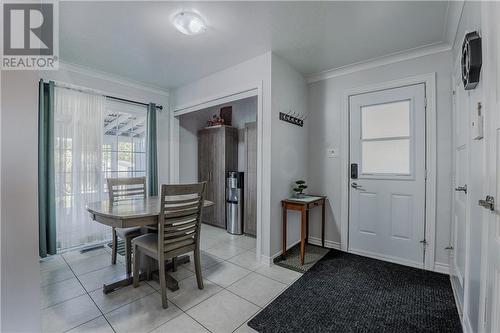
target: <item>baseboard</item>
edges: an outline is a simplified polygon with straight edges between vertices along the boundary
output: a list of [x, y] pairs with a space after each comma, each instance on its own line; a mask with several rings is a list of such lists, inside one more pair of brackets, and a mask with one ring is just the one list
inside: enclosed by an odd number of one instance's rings
[[382, 255], [377, 254], [361, 250], [353, 249], [349, 249], [348, 253], [350, 253], [367, 257], [384, 261], [417, 268], [423, 269], [423, 263], [414, 262], [406, 260], [403, 260], [400, 258]]
[[[341, 250], [341, 247], [340, 242], [325, 240], [325, 247], [328, 248], [339, 250]], [[310, 236], [308, 240], [310, 244], [311, 244], [319, 246], [322, 246], [321, 238], [311, 237]]]
[[448, 264], [441, 263], [435, 262], [433, 271], [435, 272], [444, 274], [449, 275], [450, 273], [449, 269], [450, 269]]
[[463, 314], [462, 319], [462, 328], [464, 333], [473, 333], [474, 331], [472, 328], [470, 321], [467, 315], [465, 314]]
[[[279, 251], [270, 257], [269, 256], [261, 255], [261, 261], [260, 259], [261, 264], [263, 264], [269, 266], [273, 264], [275, 258], [281, 255], [281, 250]], [[288, 250], [296, 245], [300, 243], [300, 240], [297, 241], [287, 246], [287, 250]]]

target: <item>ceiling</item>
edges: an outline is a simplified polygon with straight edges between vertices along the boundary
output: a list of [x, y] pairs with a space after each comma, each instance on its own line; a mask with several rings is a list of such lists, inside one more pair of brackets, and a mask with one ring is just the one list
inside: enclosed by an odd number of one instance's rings
[[[271, 50], [286, 60], [305, 76], [394, 53], [445, 42], [448, 6], [447, 1], [377, 2], [149, 2], [80, 2], [60, 2], [60, 57], [65, 62], [95, 69], [150, 85], [167, 89], [183, 85]], [[171, 16], [182, 10], [195, 10], [206, 19], [209, 31], [197, 36], [186, 36], [177, 31], [170, 22]]]

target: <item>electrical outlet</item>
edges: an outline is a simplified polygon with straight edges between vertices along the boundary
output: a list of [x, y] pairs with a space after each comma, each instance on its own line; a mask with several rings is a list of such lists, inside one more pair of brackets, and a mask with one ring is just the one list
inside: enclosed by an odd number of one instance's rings
[[328, 158], [336, 158], [338, 156], [337, 153], [337, 148], [328, 148], [327, 150], [327, 154]]

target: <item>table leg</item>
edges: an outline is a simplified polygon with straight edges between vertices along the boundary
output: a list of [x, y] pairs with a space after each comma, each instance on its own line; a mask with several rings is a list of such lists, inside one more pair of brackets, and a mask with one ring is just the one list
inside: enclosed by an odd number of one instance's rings
[[325, 247], [325, 201], [323, 201], [322, 208], [322, 247]]
[[301, 236], [300, 253], [300, 257], [301, 265], [305, 264], [304, 263], [305, 251], [305, 247], [306, 221], [306, 211], [308, 211], [304, 208], [302, 208], [301, 215]]
[[287, 248], [286, 243], [287, 245], [287, 209], [285, 204], [283, 204], [282, 207], [282, 256], [281, 254], [282, 259], [285, 259], [285, 256]]
[[308, 242], [309, 236], [309, 211], [307, 208], [306, 213], [306, 236], [305, 240], [306, 244], [310, 243]]

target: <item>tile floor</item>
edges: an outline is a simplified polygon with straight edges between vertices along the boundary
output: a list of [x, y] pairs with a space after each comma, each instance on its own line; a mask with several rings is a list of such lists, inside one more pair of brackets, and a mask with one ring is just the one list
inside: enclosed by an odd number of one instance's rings
[[40, 263], [41, 277], [41, 298], [42, 332], [180, 332], [250, 332], [254, 331], [245, 324], [250, 319], [298, 278], [302, 274], [276, 266], [268, 267], [258, 263], [255, 257], [255, 239], [245, 236], [233, 236], [218, 228], [203, 225], [201, 237], [202, 256], [201, 261], [204, 284], [203, 291], [197, 288], [193, 262], [180, 266], [176, 273], [171, 273], [179, 282], [179, 289], [175, 292], [167, 292], [169, 303], [168, 309], [162, 309], [158, 283], [154, 281], [142, 282], [139, 288], [129, 286], [106, 295], [101, 290], [103, 283], [125, 273], [124, 258], [119, 255], [117, 265], [111, 265], [110, 251], [108, 247], [90, 251], [82, 254], [78, 251], [65, 253], [45, 259]]

